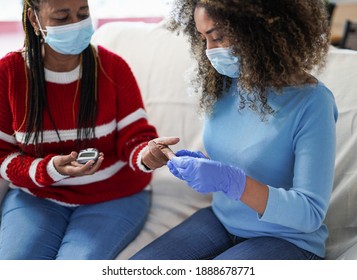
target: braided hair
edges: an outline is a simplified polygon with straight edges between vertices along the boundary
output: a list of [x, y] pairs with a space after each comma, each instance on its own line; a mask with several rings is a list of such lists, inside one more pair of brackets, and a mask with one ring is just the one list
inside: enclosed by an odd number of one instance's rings
[[[43, 39], [38, 31], [35, 31], [31, 23], [27, 11], [30, 8], [39, 13], [41, 3], [46, 0], [24, 0], [22, 20], [25, 37], [24, 46], [26, 75], [29, 75], [26, 97], [27, 107], [25, 129], [26, 130], [24, 142], [24, 147], [30, 144], [34, 144], [36, 152], [39, 156], [43, 156], [42, 143], [43, 145], [43, 136], [44, 114], [47, 113], [59, 140], [61, 139], [48, 106], [46, 94], [46, 84], [44, 70], [44, 63], [42, 55], [42, 49]], [[95, 137], [95, 123], [97, 112], [97, 69], [98, 64], [96, 52], [93, 46], [89, 45], [81, 54], [81, 64], [82, 78], [81, 82], [79, 111], [77, 119], [77, 140], [79, 148], [85, 142]]]

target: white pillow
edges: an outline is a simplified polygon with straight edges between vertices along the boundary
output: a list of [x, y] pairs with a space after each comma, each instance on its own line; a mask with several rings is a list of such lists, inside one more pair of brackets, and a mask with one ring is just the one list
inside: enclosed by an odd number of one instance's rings
[[[327, 258], [331, 259], [348, 258], [357, 259], [357, 153], [357, 52], [353, 51], [331, 48], [329, 55], [326, 69], [319, 77], [331, 90], [334, 94], [339, 112], [337, 124], [337, 150], [335, 168], [334, 188], [326, 220], [330, 233], [327, 243]], [[350, 248], [349, 252], [344, 255], [344, 252]]]

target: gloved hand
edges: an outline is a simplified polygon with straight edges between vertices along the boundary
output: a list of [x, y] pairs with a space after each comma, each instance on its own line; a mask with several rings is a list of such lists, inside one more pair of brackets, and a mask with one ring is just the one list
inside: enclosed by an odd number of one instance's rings
[[221, 191], [231, 198], [239, 200], [245, 188], [246, 182], [246, 174], [241, 168], [223, 164], [220, 162], [207, 159], [187, 156], [183, 156], [181, 157], [175, 157], [168, 161], [167, 165], [172, 174], [181, 179], [187, 182], [188, 185], [200, 193], [205, 193]]
[[[206, 158], [206, 156], [200, 151], [192, 152], [194, 151], [184, 150], [178, 150], [175, 155], [178, 157], [189, 156], [189, 157], [198, 158]], [[170, 172], [177, 177], [182, 180], [184, 180], [183, 178], [175, 167], [171, 164], [169, 168]], [[169, 166], [169, 163], [166, 164]]]
[[184, 150], [180, 150], [176, 152], [175, 155], [179, 157], [186, 156], [197, 158], [207, 158], [201, 151], [197, 151], [193, 152], [195, 151]]

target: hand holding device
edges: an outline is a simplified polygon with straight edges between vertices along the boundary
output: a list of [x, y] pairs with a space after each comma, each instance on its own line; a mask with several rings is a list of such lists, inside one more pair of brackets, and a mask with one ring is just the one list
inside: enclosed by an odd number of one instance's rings
[[[97, 149], [89, 149], [81, 150], [79, 153], [74, 151], [67, 155], [58, 155], [54, 157], [52, 162], [55, 169], [62, 175], [67, 176], [71, 176], [75, 177], [94, 174], [100, 167], [104, 159], [104, 154], [100, 152], [99, 154]], [[90, 160], [95, 160], [94, 164], [85, 164]]]
[[186, 156], [174, 157], [167, 163], [170, 171], [177, 177], [187, 182], [187, 184], [198, 192], [205, 193], [221, 191], [231, 198], [239, 200], [245, 189], [246, 181], [246, 173], [241, 169], [234, 166], [222, 164], [221, 162], [215, 161], [209, 159]]

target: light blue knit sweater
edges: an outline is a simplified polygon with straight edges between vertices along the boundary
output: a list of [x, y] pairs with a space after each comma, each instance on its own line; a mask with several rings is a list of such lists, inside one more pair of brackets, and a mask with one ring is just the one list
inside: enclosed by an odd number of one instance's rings
[[223, 96], [215, 105], [214, 112], [205, 122], [203, 137], [204, 146], [211, 159], [240, 167], [252, 178], [269, 186], [269, 195], [266, 209], [263, 215], [259, 215], [248, 206], [239, 201], [232, 200], [220, 192], [213, 194], [213, 209], [215, 213], [230, 233], [243, 237], [272, 236], [285, 239], [304, 249], [314, 253], [319, 256], [324, 257], [325, 253], [325, 242], [329, 232], [323, 222], [327, 210], [333, 183], [335, 152], [335, 125], [338, 113], [333, 95], [320, 81], [317, 85], [307, 85], [303, 87], [288, 87], [284, 89], [282, 94], [277, 94], [272, 91], [268, 91], [268, 103], [276, 112], [272, 115], [268, 115], [267, 121], [261, 121], [258, 115], [247, 107], [242, 110], [238, 110], [239, 102], [236, 86], [232, 86], [230, 91]]

